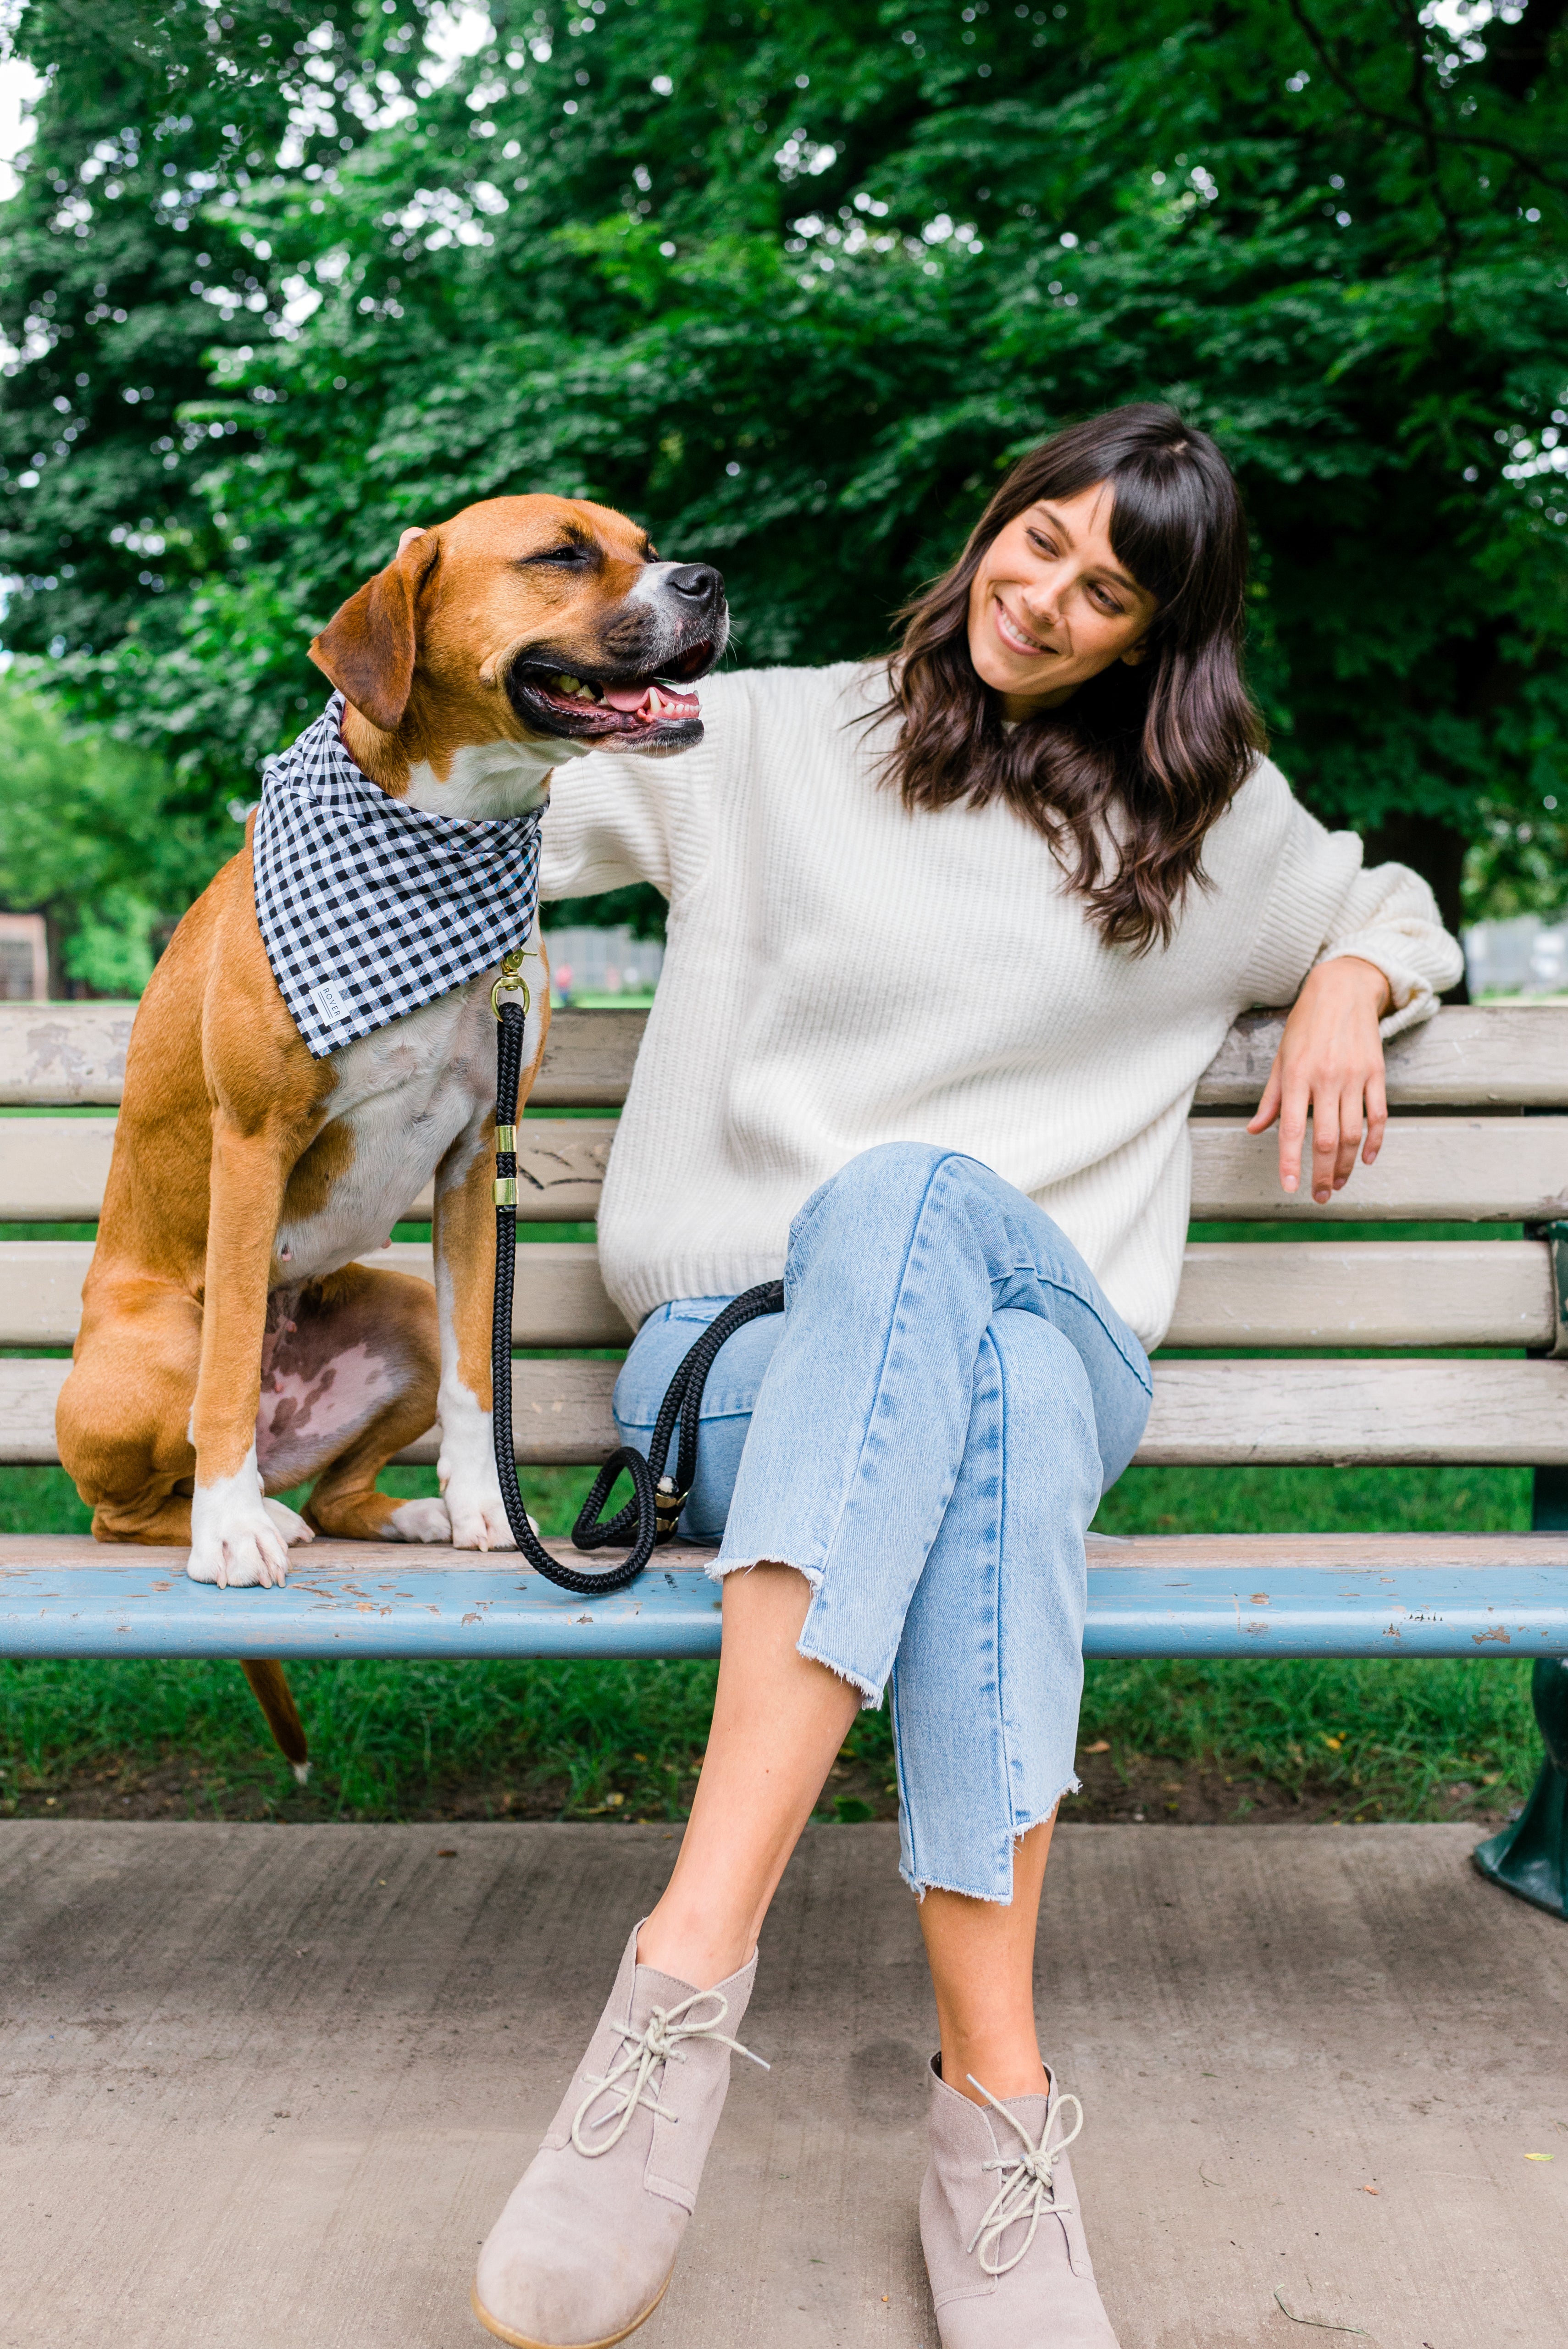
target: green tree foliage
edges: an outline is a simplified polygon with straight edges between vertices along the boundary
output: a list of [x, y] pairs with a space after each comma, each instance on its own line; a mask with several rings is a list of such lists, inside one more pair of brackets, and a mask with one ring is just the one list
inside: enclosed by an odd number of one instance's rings
[[232, 823], [221, 817], [222, 829], [181, 805], [179, 783], [160, 760], [98, 729], [70, 726], [56, 698], [35, 690], [36, 664], [16, 664], [0, 678], [0, 904], [45, 913], [57, 992], [62, 978], [79, 982], [99, 996], [139, 996], [169, 930], [232, 844]]
[[542, 487], [605, 499], [649, 522], [665, 550], [718, 559], [731, 580], [739, 659], [819, 661], [881, 647], [899, 601], [951, 554], [1008, 457], [1069, 417], [1130, 398], [1170, 398], [1220, 437], [1242, 474], [1259, 542], [1253, 668], [1284, 764], [1315, 806], [1423, 864], [1454, 911], [1460, 853], [1568, 792], [1568, 301], [1563, 0], [1493, 8], [1484, 0], [1221, 0], [1196, 16], [1172, 0], [493, 0], [489, 16], [418, 13], [417, 0], [33, 1], [24, 37], [51, 79], [22, 191], [0, 221], [0, 322], [14, 346], [0, 426], [13, 643], [54, 653], [73, 701], [162, 750], [198, 807], [253, 794], [254, 764], [319, 703], [307, 636], [390, 552], [398, 530], [484, 496]]

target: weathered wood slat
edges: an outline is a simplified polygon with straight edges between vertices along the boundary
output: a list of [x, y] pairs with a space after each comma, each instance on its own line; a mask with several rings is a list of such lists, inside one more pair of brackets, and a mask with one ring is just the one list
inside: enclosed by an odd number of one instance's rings
[[[545, 1361], [514, 1364], [513, 1405], [520, 1461], [537, 1465], [576, 1464], [601, 1459], [615, 1444], [609, 1402], [617, 1365], [611, 1361]], [[46, 1464], [58, 1460], [54, 1428], [56, 1401], [70, 1365], [66, 1359], [0, 1359], [0, 1464]], [[434, 1464], [438, 1451], [434, 1429], [397, 1455], [404, 1464]]]
[[[633, 1334], [604, 1292], [593, 1245], [566, 1243], [529, 1243], [521, 1247], [513, 1322], [514, 1343], [532, 1347], [627, 1346]], [[0, 1346], [56, 1347], [72, 1345], [79, 1322], [80, 1290], [93, 1250], [88, 1242], [16, 1241], [0, 1244]], [[370, 1268], [397, 1269], [433, 1281], [433, 1258], [429, 1245], [398, 1243], [360, 1259]]]
[[[1276, 1135], [1248, 1135], [1243, 1122], [1211, 1117], [1192, 1120], [1193, 1216], [1197, 1220], [1342, 1221], [1413, 1220], [1525, 1221], [1568, 1216], [1568, 1117], [1394, 1118], [1379, 1161], [1370, 1169], [1358, 1165], [1345, 1191], [1324, 1208], [1315, 1206], [1305, 1187], [1291, 1199], [1278, 1189]], [[108, 1167], [113, 1122], [107, 1119], [0, 1119], [0, 1220], [66, 1220], [96, 1216]], [[594, 1218], [615, 1124], [611, 1120], [540, 1118], [524, 1122], [518, 1214], [522, 1221], [586, 1221]], [[431, 1203], [428, 1189], [406, 1211], [411, 1219], [428, 1218]]]
[[[1553, 1335], [1550, 1257], [1543, 1241], [1329, 1244], [1198, 1244], [1187, 1248], [1170, 1347], [1549, 1346]], [[513, 1342], [525, 1346], [624, 1346], [631, 1330], [605, 1293], [592, 1244], [528, 1242], [520, 1250], [513, 1320]], [[0, 1346], [70, 1345], [78, 1323], [80, 1287], [92, 1254], [88, 1242], [0, 1242]], [[399, 1243], [362, 1261], [433, 1278], [429, 1247]]]
[[1341, 1360], [1330, 1365], [1302, 1360], [1166, 1361], [1156, 1364], [1154, 1406], [1138, 1458], [1141, 1463], [1191, 1465], [1248, 1464], [1568, 1464], [1568, 1362], [1462, 1360]]
[[10, 1003], [0, 1005], [0, 1103], [29, 1105], [118, 1104], [121, 1097], [126, 1053], [136, 1007], [123, 1002], [50, 1003]]
[[1383, 1149], [1374, 1167], [1357, 1165], [1345, 1189], [1326, 1206], [1314, 1206], [1305, 1174], [1301, 1190], [1290, 1198], [1279, 1190], [1277, 1134], [1248, 1134], [1243, 1122], [1198, 1118], [1191, 1123], [1193, 1167], [1191, 1214], [1194, 1220], [1345, 1221], [1542, 1221], [1568, 1216], [1568, 1117], [1392, 1118]]
[[[0, 1118], [0, 1221], [89, 1221], [98, 1219], [108, 1176], [115, 1126], [114, 1118]], [[524, 1123], [525, 1147], [519, 1154], [519, 1219], [525, 1222], [593, 1220], [615, 1128], [613, 1119], [536, 1119]], [[432, 1202], [428, 1186], [406, 1210], [408, 1220], [429, 1219]]]
[[[0, 1004], [0, 1105], [118, 1105], [122, 1094], [126, 1054], [136, 1007], [130, 1004], [84, 1002], [50, 1004]], [[539, 1106], [615, 1108], [624, 1100], [647, 1016], [644, 1009], [555, 1012], [542, 1067], [531, 1098]]]
[[641, 1009], [582, 1011], [560, 1010], [553, 1013], [543, 1063], [530, 1099], [533, 1106], [615, 1108], [624, 1102], [648, 1014]]
[[[1394, 1106], [1463, 1107], [1568, 1107], [1568, 1003], [1447, 1009], [1432, 1021], [1393, 1040], [1388, 1050], [1388, 1093]], [[0, 1103], [116, 1103], [119, 1099], [133, 1007], [120, 1003], [0, 1004]], [[534, 1102], [541, 1106], [614, 1107], [624, 1099], [647, 1015], [642, 1009], [556, 1012]], [[1199, 1107], [1252, 1109], [1259, 1098], [1283, 1029], [1284, 1013], [1257, 1011], [1240, 1019], [1198, 1086]]]
[[[1433, 1019], [1391, 1040], [1387, 1053], [1388, 1099], [1392, 1106], [1449, 1108], [1568, 1107], [1568, 1001], [1517, 1006], [1443, 1007]], [[1283, 1031], [1285, 1015], [1282, 1010], [1247, 1013], [1239, 1019], [1201, 1081], [1196, 1097], [1200, 1107], [1256, 1108]]]
[[1189, 1245], [1173, 1320], [1165, 1342], [1170, 1347], [1551, 1346], [1554, 1332], [1550, 1254], [1544, 1242], [1467, 1241], [1280, 1244], [1245, 1242]]
[[116, 1122], [113, 1117], [0, 1118], [0, 1221], [96, 1221], [99, 1215], [111, 1157]]
[[[1568, 1361], [1454, 1360], [1341, 1361], [1328, 1378], [1321, 1363], [1288, 1361], [1163, 1361], [1156, 1365], [1154, 1407], [1139, 1461], [1168, 1464], [1437, 1464], [1568, 1465]], [[602, 1459], [616, 1442], [609, 1404], [617, 1365], [603, 1361], [545, 1361], [514, 1364], [514, 1414], [520, 1459], [534, 1464], [573, 1464]], [[62, 1360], [0, 1360], [0, 1462], [55, 1461], [54, 1404], [67, 1367]], [[433, 1463], [437, 1451], [434, 1430], [397, 1456], [405, 1462]]]

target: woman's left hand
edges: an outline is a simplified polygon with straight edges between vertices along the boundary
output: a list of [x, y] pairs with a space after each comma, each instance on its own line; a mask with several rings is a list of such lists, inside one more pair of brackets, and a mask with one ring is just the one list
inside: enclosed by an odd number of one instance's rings
[[1280, 1122], [1280, 1180], [1285, 1194], [1296, 1193], [1308, 1113], [1313, 1123], [1312, 1194], [1315, 1205], [1324, 1205], [1348, 1181], [1359, 1149], [1364, 1164], [1372, 1165], [1382, 1144], [1387, 1121], [1384, 1054], [1378, 1021], [1390, 1006], [1389, 984], [1380, 968], [1357, 957], [1338, 957], [1313, 968], [1291, 1011], [1260, 1104], [1246, 1130], [1255, 1134]]

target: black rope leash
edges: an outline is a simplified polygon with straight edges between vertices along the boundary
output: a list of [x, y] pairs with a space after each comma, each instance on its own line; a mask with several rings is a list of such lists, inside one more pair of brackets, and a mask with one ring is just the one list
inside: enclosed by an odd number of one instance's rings
[[[626, 1558], [601, 1572], [584, 1574], [557, 1560], [540, 1542], [528, 1518], [517, 1476], [511, 1409], [511, 1330], [516, 1267], [516, 1123], [527, 1001], [499, 1000], [503, 988], [517, 988], [521, 957], [507, 957], [493, 999], [498, 1020], [497, 1092], [496, 1263], [492, 1330], [493, 1425], [495, 1457], [502, 1500], [518, 1549], [537, 1571], [575, 1595], [605, 1595], [625, 1588], [645, 1568], [655, 1547], [673, 1539], [696, 1476], [701, 1402], [708, 1373], [725, 1341], [749, 1320], [784, 1309], [783, 1282], [764, 1283], [730, 1301], [682, 1359], [661, 1405], [646, 1457], [633, 1447], [620, 1447], [603, 1464], [573, 1529], [573, 1544], [584, 1554], [622, 1541], [632, 1544]], [[632, 1480], [633, 1496], [612, 1519], [600, 1516], [622, 1473]], [[667, 1454], [678, 1422], [677, 1471], [666, 1474]]]

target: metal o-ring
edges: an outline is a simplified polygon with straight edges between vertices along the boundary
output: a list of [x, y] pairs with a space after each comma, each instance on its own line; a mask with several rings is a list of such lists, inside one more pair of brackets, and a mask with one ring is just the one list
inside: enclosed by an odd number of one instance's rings
[[531, 992], [526, 979], [520, 977], [510, 977], [504, 973], [493, 984], [490, 999], [492, 1013], [499, 1022], [500, 1015], [500, 997], [503, 991], [511, 994], [521, 993], [523, 1015], [526, 1019], [531, 1009]]

